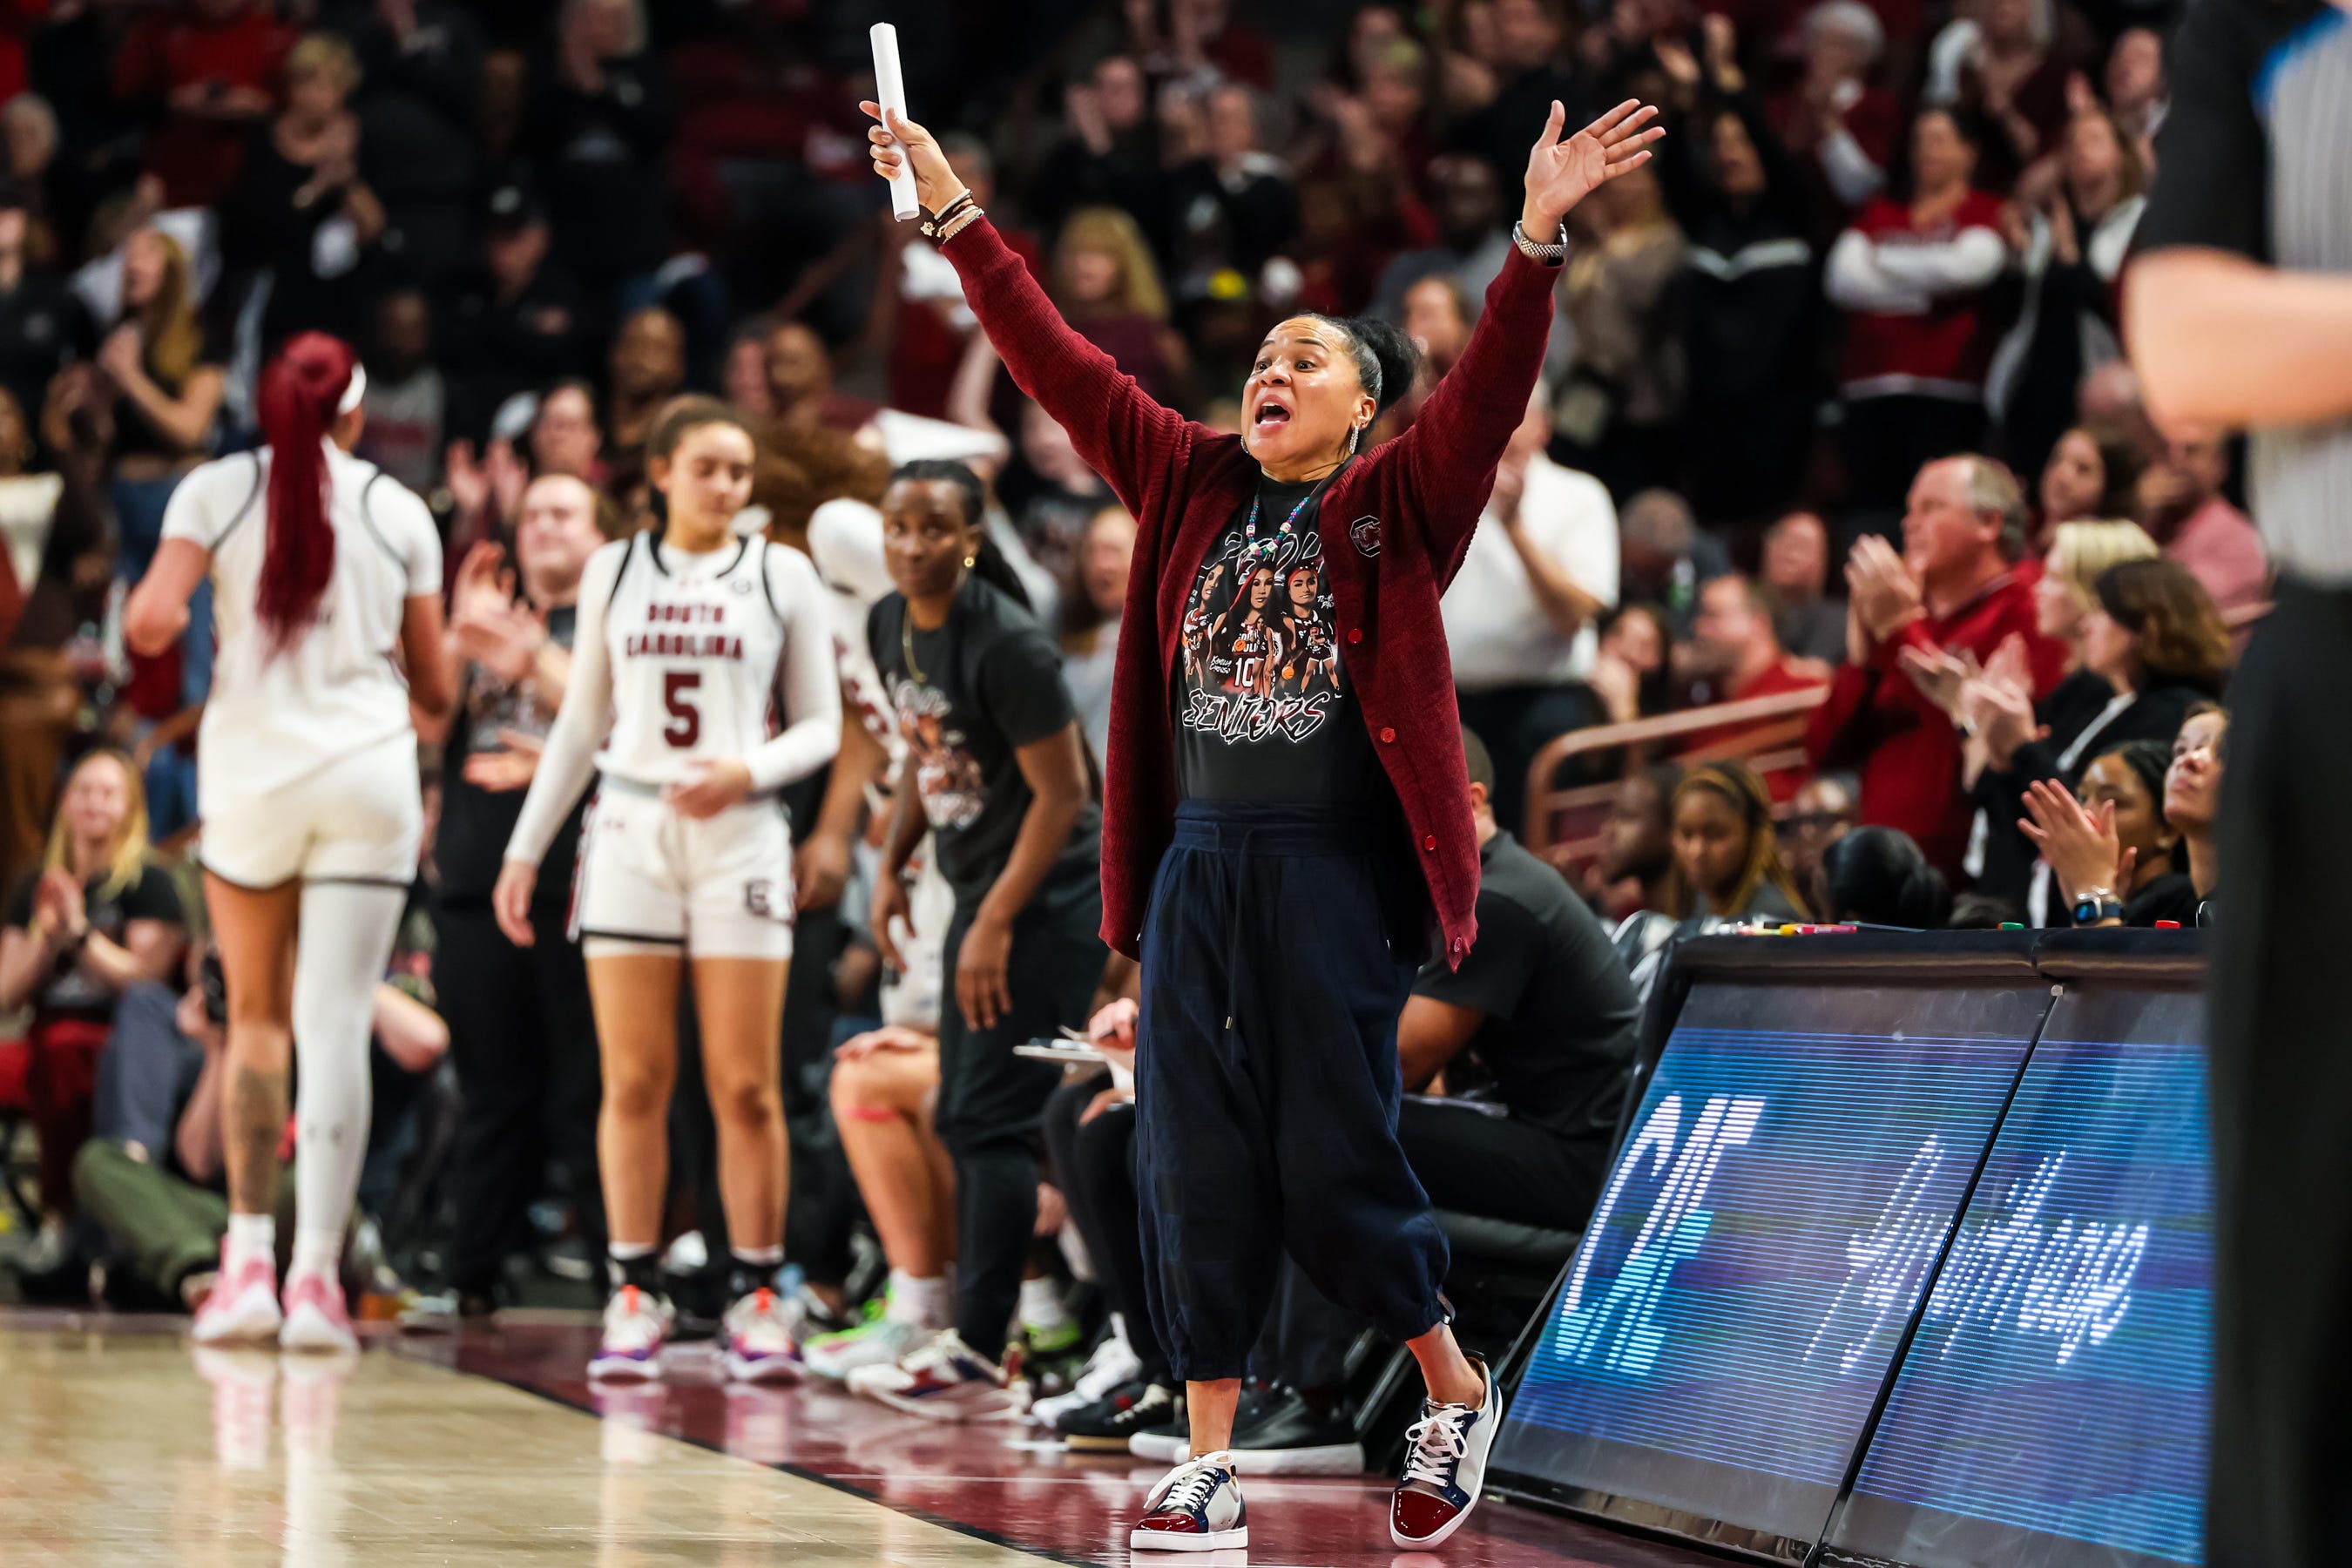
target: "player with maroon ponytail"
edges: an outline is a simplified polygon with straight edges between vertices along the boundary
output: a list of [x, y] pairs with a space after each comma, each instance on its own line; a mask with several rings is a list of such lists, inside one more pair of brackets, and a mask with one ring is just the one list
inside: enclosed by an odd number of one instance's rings
[[255, 609], [276, 651], [310, 626], [333, 572], [336, 540], [327, 515], [331, 493], [324, 443], [360, 371], [350, 346], [325, 333], [310, 331], [293, 337], [261, 375], [258, 398], [259, 426], [274, 456], [267, 479], [267, 536]]
[[[200, 466], [180, 481], [165, 510], [162, 542], [125, 610], [125, 635], [134, 649], [153, 654], [180, 637], [196, 584], [212, 580], [218, 647], [214, 682], [199, 731], [198, 795], [206, 900], [221, 950], [228, 1002], [225, 1135], [231, 1214], [218, 1285], [196, 1320], [195, 1338], [208, 1343], [275, 1337], [290, 1349], [334, 1351], [354, 1345], [338, 1270], [366, 1141], [373, 1005], [418, 860], [423, 827], [413, 710], [436, 717], [451, 705], [454, 683], [442, 644], [442, 551], [425, 502], [351, 451], [364, 423], [365, 376], [348, 344], [315, 331], [296, 336], [262, 373], [259, 417], [268, 445]], [[281, 1310], [275, 1270], [277, 1147], [287, 1116], [289, 1068], [299, 1053], [297, 1234]]]

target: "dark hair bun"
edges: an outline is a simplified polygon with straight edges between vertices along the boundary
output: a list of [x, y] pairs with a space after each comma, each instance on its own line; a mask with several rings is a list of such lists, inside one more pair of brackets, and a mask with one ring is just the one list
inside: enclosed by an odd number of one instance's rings
[[1927, 861], [1916, 842], [1898, 830], [1883, 826], [1860, 826], [1829, 847], [1822, 857], [1832, 919], [1912, 929], [1941, 928], [1951, 908], [1951, 893], [1943, 874]]
[[1395, 324], [1374, 318], [1352, 318], [1344, 325], [1369, 350], [1380, 367], [1381, 384], [1377, 401], [1378, 410], [1384, 413], [1412, 386], [1422, 361], [1422, 353], [1412, 339]]

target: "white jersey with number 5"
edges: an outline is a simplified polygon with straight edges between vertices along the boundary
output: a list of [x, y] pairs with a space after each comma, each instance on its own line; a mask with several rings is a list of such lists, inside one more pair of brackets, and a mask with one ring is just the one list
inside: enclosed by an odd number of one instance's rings
[[162, 537], [193, 542], [209, 553], [218, 649], [211, 691], [202, 718], [198, 758], [200, 805], [209, 816], [213, 800], [264, 795], [412, 730], [406, 686], [394, 659], [406, 599], [440, 591], [443, 558], [432, 515], [423, 500], [380, 469], [328, 444], [329, 518], [335, 538], [333, 571], [312, 625], [286, 648], [274, 650], [256, 609], [268, 536], [267, 484], [271, 451], [237, 454], [198, 466], [175, 487], [166, 509]]
[[649, 791], [692, 778], [698, 762], [723, 760], [747, 763], [757, 792], [771, 792], [812, 773], [831, 758], [838, 745], [841, 707], [824, 587], [804, 554], [753, 537], [700, 554], [685, 553], [650, 532], [601, 548], [587, 564], [581, 584], [572, 666], [564, 701], [509, 847], [509, 858], [536, 862], [594, 771]]

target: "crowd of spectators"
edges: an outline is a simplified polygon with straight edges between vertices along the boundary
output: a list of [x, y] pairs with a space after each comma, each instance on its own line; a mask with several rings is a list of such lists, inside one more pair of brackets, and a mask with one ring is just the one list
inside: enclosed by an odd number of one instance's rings
[[[1443, 610], [1465, 724], [1483, 740], [1482, 836], [1509, 840], [1558, 785], [1614, 789], [1596, 839], [1553, 854], [1637, 975], [1668, 935], [1730, 920], [1852, 920], [1911, 926], [2206, 920], [2228, 668], [2269, 580], [2226, 442], [2159, 437], [2122, 361], [2116, 285], [2157, 161], [2167, 96], [2160, 5], [2110, 0], [1325, 3], [1289, 16], [1219, 0], [957, 1], [901, 16], [910, 94], [982, 204], [1073, 325], [1163, 401], [1224, 430], [1263, 332], [1299, 310], [1391, 317], [1424, 350], [1423, 377], [1375, 433], [1395, 435], [1458, 357], [1504, 257], [1525, 148], [1557, 98], [1574, 124], [1628, 95], [1664, 106], [1660, 155], [1573, 213], [1548, 364]], [[934, 245], [890, 217], [864, 156], [865, 10], [795, 0], [16, 0], [0, 16], [0, 1037], [29, 1029], [28, 1083], [0, 1085], [39, 1120], [45, 1268], [74, 1256], [73, 1215], [169, 1210], [177, 1227], [101, 1222], [167, 1296], [202, 1288], [201, 1218], [126, 1175], [126, 1162], [206, 1185], [218, 1020], [191, 874], [194, 732], [210, 676], [207, 619], [158, 659], [123, 650], [119, 605], [153, 552], [173, 485], [204, 458], [252, 444], [257, 370], [289, 333], [322, 328], [358, 344], [369, 374], [362, 455], [428, 499], [446, 533], [467, 695], [427, 783], [451, 802], [394, 982], [452, 1016], [440, 1038], [387, 1003], [380, 1030], [390, 1071], [448, 1088], [464, 1215], [428, 1270], [481, 1300], [554, 1223], [595, 1258], [593, 1067], [575, 949], [503, 949], [484, 901], [504, 829], [557, 703], [584, 552], [654, 521], [643, 447], [656, 411], [682, 391], [722, 395], [761, 433], [751, 528], [808, 551], [842, 602], [845, 651], [887, 586], [873, 510], [898, 463], [968, 461], [988, 483], [989, 532], [1065, 653], [1065, 681], [1098, 759], [1135, 523], [998, 363]], [[882, 1127], [920, 1122], [920, 1083], [858, 1026], [937, 1016], [940, 980], [909, 974], [882, 996], [858, 879], [887, 741], [856, 734], [887, 707], [845, 662], [853, 717], [835, 780], [793, 799], [803, 928], [784, 1040], [796, 1159], [793, 1252], [827, 1310], [848, 1310], [845, 1227], [824, 1217], [827, 1155], [866, 1173]], [[1618, 747], [1547, 779], [1532, 764], [1557, 736], [1717, 702], [1817, 693], [1802, 764], [1758, 774], [1739, 722]], [[917, 1200], [872, 1216], [915, 1275], [939, 1263], [940, 1212]], [[1507, 1061], [1454, 1065], [1479, 1022], [1453, 1016], [1430, 1078], [1514, 1080]], [[163, 1090], [110, 1091], [106, 1042], [131, 1039]], [[383, 1137], [386, 1162], [433, 1144], [428, 1089]], [[1440, 995], [1519, 997], [1509, 975]]]

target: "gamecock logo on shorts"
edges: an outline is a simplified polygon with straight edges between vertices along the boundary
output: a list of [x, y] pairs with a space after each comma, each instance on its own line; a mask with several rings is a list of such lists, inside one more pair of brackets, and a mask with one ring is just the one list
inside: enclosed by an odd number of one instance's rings
[[753, 916], [763, 919], [781, 919], [781, 911], [777, 909], [775, 884], [771, 880], [762, 879], [748, 881], [745, 886], [745, 901], [747, 909]]

